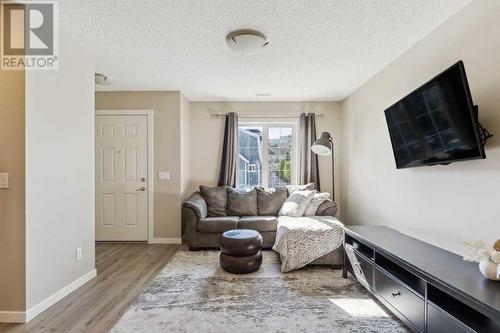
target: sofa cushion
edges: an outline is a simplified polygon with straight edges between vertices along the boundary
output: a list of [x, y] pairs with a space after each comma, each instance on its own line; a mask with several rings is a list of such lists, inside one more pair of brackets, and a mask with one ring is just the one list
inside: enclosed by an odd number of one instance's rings
[[223, 217], [209, 217], [200, 219], [197, 225], [197, 229], [199, 232], [214, 233], [219, 233], [238, 228], [238, 224], [239, 216], [225, 216]]
[[282, 207], [279, 213], [280, 216], [300, 217], [304, 215], [307, 207], [311, 201], [313, 197], [316, 192], [315, 190], [308, 190], [302, 191], [298, 190], [291, 193], [289, 197], [285, 202]]
[[207, 204], [208, 210], [207, 217], [218, 217], [227, 215], [227, 186], [211, 187], [201, 185], [199, 188], [202, 196], [205, 200]]
[[277, 216], [283, 204], [286, 200], [288, 196], [287, 188], [275, 189], [265, 189], [261, 187], [256, 188], [257, 192], [257, 197], [258, 215], [265, 216]]
[[317, 217], [318, 216], [330, 216], [334, 217], [336, 215], [337, 209], [337, 205], [335, 201], [329, 200], [327, 200], [321, 204], [318, 208], [316, 212]]
[[263, 232], [269, 232], [276, 231], [277, 227], [278, 219], [276, 216], [242, 216], [238, 223], [238, 229], [249, 229], [258, 231]]
[[255, 189], [247, 192], [239, 191], [233, 188], [228, 188], [228, 202], [227, 211], [228, 215], [237, 216], [258, 216], [257, 203], [257, 192]]

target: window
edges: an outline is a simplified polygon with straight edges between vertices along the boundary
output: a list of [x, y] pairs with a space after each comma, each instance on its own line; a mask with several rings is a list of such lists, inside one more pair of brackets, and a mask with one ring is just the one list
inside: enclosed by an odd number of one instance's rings
[[239, 127], [239, 153], [237, 187], [240, 189], [250, 189], [256, 186], [272, 187], [277, 188], [296, 183], [297, 165], [296, 153], [297, 141], [296, 133], [297, 123], [252, 123], [242, 122]]

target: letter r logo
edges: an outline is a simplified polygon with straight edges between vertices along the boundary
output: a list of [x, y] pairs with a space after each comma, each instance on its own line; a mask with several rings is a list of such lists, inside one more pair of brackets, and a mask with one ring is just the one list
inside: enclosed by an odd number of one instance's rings
[[53, 55], [54, 51], [54, 7], [53, 3], [35, 2], [29, 2], [25, 3], [2, 3], [2, 28], [3, 54], [10, 56], [18, 56], [22, 55], [31, 56], [44, 56]]

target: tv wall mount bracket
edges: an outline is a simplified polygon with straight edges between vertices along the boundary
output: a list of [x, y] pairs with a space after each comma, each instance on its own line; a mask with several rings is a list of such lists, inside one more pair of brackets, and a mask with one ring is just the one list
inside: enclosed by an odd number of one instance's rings
[[486, 129], [486, 128], [482, 126], [478, 119], [478, 107], [476, 104], [474, 107], [476, 119], [477, 120], [478, 128], [480, 139], [480, 141], [483, 147], [485, 146], [488, 140], [489, 139], [494, 136]]

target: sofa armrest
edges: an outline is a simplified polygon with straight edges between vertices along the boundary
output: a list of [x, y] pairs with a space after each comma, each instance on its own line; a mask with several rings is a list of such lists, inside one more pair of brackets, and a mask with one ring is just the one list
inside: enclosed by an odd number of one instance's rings
[[197, 227], [198, 219], [193, 209], [185, 207], [182, 207], [182, 214], [181, 212], [182, 220], [182, 231], [183, 243], [189, 247], [197, 247], [198, 238], [197, 231]]
[[330, 216], [334, 217], [336, 215], [337, 211], [337, 203], [331, 200], [327, 200], [321, 204], [318, 208], [316, 212], [317, 217], [318, 216]]
[[197, 218], [199, 219], [207, 217], [208, 211], [207, 203], [206, 202], [199, 192], [195, 192], [184, 202], [183, 207], [186, 208], [192, 209], [196, 215]]
[[182, 227], [183, 243], [189, 247], [194, 248], [198, 246], [197, 225], [199, 220], [203, 218], [207, 217], [208, 212], [208, 208], [206, 202], [203, 198], [199, 192], [195, 192], [183, 203], [181, 217], [182, 215]]

